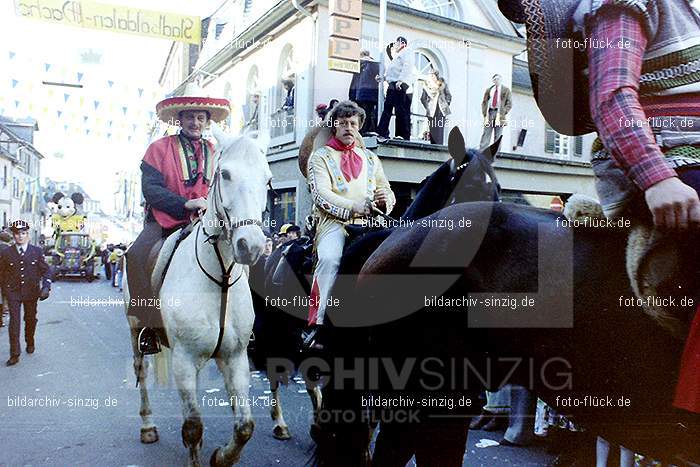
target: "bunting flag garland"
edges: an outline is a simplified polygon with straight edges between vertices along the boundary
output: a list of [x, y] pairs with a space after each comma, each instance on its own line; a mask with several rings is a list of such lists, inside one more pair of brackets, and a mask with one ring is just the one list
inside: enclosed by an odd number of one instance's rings
[[[77, 70], [70, 65], [52, 61], [50, 57], [36, 57], [22, 52], [8, 51], [9, 62], [5, 62], [13, 75], [0, 80], [0, 114], [10, 118], [35, 118], [49, 139], [57, 136], [56, 144], [65, 137], [100, 138], [115, 143], [145, 143], [154, 125], [155, 105], [162, 95], [156, 83], [148, 86], [145, 81], [137, 82], [127, 76], [126, 80], [101, 74], [101, 70], [95, 69]], [[71, 87], [60, 87], [51, 84], [65, 84]]]

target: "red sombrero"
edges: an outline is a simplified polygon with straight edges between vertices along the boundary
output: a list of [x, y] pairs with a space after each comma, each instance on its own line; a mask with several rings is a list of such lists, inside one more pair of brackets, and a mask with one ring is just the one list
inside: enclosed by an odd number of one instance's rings
[[175, 124], [178, 119], [178, 113], [185, 110], [201, 110], [209, 112], [211, 119], [216, 122], [220, 122], [228, 117], [230, 110], [230, 104], [227, 99], [206, 97], [203, 89], [193, 83], [188, 83], [185, 88], [182, 96], [166, 98], [157, 104], [156, 111], [159, 119], [166, 123]]

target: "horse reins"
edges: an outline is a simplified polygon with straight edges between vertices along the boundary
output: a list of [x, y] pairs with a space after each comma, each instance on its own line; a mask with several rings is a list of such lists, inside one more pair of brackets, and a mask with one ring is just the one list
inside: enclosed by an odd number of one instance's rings
[[[205, 275], [209, 279], [220, 287], [221, 291], [220, 299], [219, 330], [216, 346], [210, 358], [216, 358], [221, 346], [224, 333], [226, 314], [228, 293], [229, 289], [238, 282], [243, 275], [243, 268], [235, 280], [229, 283], [231, 276], [231, 272], [236, 264], [233, 260], [228, 268], [226, 267], [218, 245], [220, 234], [208, 234], [201, 221], [195, 236], [195, 258], [200, 269]], [[231, 238], [234, 230], [240, 226], [255, 225], [262, 226], [262, 222], [254, 219], [246, 219], [232, 223], [227, 211], [224, 209], [225, 220], [222, 218], [219, 212], [219, 204], [223, 204], [223, 198], [220, 192], [219, 185], [220, 169], [217, 168], [216, 173], [211, 185], [211, 191], [215, 191], [213, 199], [214, 205], [214, 214], [217, 220], [225, 223], [222, 227], [227, 233], [225, 237]], [[221, 280], [219, 280], [206, 271], [199, 258], [197, 248], [200, 229], [208, 237], [203, 241], [213, 244], [221, 272]]]

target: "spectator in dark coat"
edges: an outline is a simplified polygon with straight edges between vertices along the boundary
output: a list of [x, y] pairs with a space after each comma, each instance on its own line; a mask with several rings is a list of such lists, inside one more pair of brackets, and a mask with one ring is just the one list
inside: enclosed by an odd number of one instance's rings
[[360, 72], [353, 75], [349, 91], [349, 99], [357, 103], [365, 112], [366, 117], [360, 132], [363, 136], [371, 134], [376, 134], [378, 94], [378, 85], [376, 78], [379, 73], [379, 64], [372, 58], [368, 50], [362, 50], [360, 56]]
[[107, 244], [105, 248], [104, 246], [101, 253], [101, 260], [104, 267], [105, 276], [106, 280], [111, 281], [112, 275], [111, 265], [109, 261], [110, 254], [113, 249], [113, 244]]

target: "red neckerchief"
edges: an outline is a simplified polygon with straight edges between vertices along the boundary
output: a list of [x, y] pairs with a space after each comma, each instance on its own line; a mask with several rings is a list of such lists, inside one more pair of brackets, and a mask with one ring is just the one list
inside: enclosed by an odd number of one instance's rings
[[363, 158], [354, 152], [355, 141], [348, 145], [345, 145], [335, 137], [333, 137], [328, 141], [327, 145], [335, 150], [342, 151], [341, 158], [341, 170], [345, 178], [348, 182], [356, 178], [360, 175], [363, 165]]

